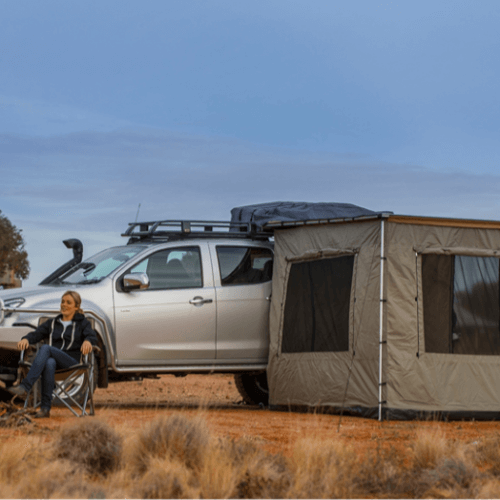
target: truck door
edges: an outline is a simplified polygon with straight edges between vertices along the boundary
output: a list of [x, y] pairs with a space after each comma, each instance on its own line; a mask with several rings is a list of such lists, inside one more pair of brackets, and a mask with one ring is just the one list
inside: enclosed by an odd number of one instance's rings
[[237, 359], [241, 361], [245, 360], [249, 362], [267, 361], [269, 342], [269, 312], [271, 289], [273, 254], [269, 248], [263, 248], [252, 246], [230, 245], [222, 245], [218, 244], [211, 246], [213, 259], [218, 265], [214, 266], [217, 303], [217, 359]]
[[[215, 333], [216, 309], [212, 270], [207, 244], [188, 246], [182, 246], [160, 250], [147, 256], [144, 260], [121, 274], [114, 292], [116, 344], [118, 363], [122, 365], [141, 365], [180, 364], [186, 360], [201, 363], [215, 359]], [[150, 284], [148, 289], [127, 292], [120, 290], [120, 281], [126, 273], [147, 273]]]

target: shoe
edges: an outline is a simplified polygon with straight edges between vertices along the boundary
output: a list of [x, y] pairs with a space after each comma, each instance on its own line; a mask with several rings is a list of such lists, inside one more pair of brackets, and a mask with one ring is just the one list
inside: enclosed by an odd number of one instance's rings
[[49, 418], [50, 416], [50, 410], [44, 409], [43, 408], [33, 416], [35, 417], [33, 418]]
[[23, 385], [19, 385], [17, 386], [10, 387], [6, 390], [15, 396], [18, 396], [23, 397], [27, 395], [27, 392]]

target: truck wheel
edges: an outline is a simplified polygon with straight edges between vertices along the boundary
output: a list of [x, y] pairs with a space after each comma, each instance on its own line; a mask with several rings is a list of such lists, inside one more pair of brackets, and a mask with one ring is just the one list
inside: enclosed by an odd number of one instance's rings
[[267, 407], [269, 400], [269, 393], [266, 372], [261, 372], [259, 373], [243, 373], [235, 374], [235, 384], [245, 403], [252, 405], [257, 405], [261, 403]]

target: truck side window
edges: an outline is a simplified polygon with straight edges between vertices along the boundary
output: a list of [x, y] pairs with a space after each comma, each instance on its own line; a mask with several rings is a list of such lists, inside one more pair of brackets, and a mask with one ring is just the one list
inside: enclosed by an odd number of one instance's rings
[[149, 290], [172, 289], [179, 288], [202, 287], [202, 277], [200, 251], [198, 247], [184, 247], [165, 250], [153, 254], [135, 266], [130, 272], [144, 272], [148, 275], [150, 283]]
[[217, 253], [219, 265], [221, 282], [222, 286], [230, 285], [249, 284], [253, 284], [266, 282], [272, 280], [272, 271], [273, 255], [271, 250], [267, 248], [248, 247], [236, 246], [217, 246]]

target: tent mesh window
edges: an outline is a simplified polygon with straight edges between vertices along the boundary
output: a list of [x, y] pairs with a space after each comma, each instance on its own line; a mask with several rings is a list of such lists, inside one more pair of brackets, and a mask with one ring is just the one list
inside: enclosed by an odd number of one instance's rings
[[297, 263], [291, 265], [287, 288], [284, 315], [282, 353], [315, 352], [326, 352], [349, 351], [349, 315], [352, 279], [354, 264], [354, 255], [331, 258]]
[[422, 269], [425, 352], [486, 355], [500, 355], [500, 311], [499, 276], [500, 270], [499, 259], [494, 257], [481, 257], [457, 255], [438, 255], [431, 254], [422, 256]]

